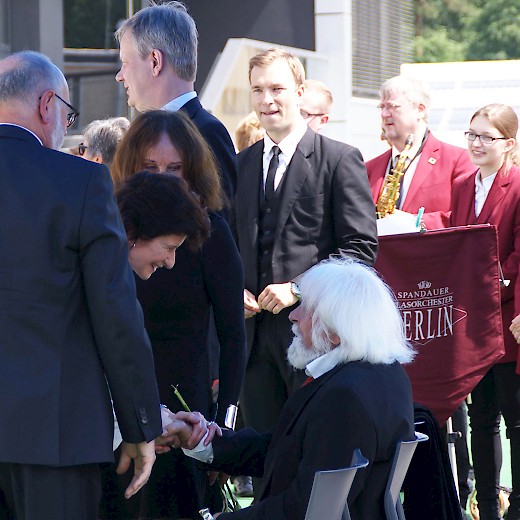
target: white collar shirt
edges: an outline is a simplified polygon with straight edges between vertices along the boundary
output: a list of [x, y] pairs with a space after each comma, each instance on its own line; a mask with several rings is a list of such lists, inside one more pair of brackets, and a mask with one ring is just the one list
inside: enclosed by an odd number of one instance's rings
[[43, 144], [40, 138], [33, 132], [29, 129], [23, 126], [11, 123], [0, 123], [1, 126], [11, 126], [21, 128], [32, 134], [38, 141], [43, 147]]
[[179, 110], [187, 103], [191, 100], [197, 97], [197, 94], [194, 90], [189, 92], [185, 93], [172, 100], [162, 107], [163, 110], [174, 112]]
[[475, 214], [477, 218], [481, 212], [493, 183], [498, 172], [496, 172], [488, 176], [483, 179], [479, 169], [475, 177]]
[[[420, 140], [415, 140], [413, 145], [408, 154], [405, 164], [406, 172], [402, 181], [401, 188], [401, 194], [399, 208], [397, 209], [401, 209], [404, 203], [414, 176], [421, 156], [421, 154], [417, 154], [422, 144], [424, 137], [424, 133], [420, 138]], [[400, 153], [395, 146], [392, 146], [392, 160], [391, 164], [395, 165], [398, 157]], [[387, 171], [387, 175], [389, 174], [391, 165], [389, 163]]]
[[340, 348], [334, 348], [334, 349], [308, 363], [305, 370], [306, 374], [316, 379], [321, 376], [333, 369], [343, 361], [340, 358]]
[[263, 165], [263, 182], [264, 188], [266, 182], [269, 165], [273, 154], [272, 150], [274, 146], [278, 146], [280, 150], [278, 167], [275, 175], [274, 184], [274, 189], [277, 189], [290, 162], [296, 150], [297, 146], [303, 137], [308, 127], [304, 120], [302, 119], [301, 123], [288, 135], [279, 143], [277, 144], [266, 134], [264, 138]]

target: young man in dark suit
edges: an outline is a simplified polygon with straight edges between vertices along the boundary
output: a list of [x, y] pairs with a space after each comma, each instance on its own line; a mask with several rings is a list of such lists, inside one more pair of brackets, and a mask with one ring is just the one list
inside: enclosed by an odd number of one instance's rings
[[[348, 497], [348, 504], [352, 520], [376, 520], [384, 518], [383, 496], [397, 442], [414, 439], [413, 409], [410, 383], [401, 365], [411, 360], [412, 353], [405, 339], [402, 320], [390, 291], [372, 270], [362, 264], [343, 258], [321, 263], [307, 271], [300, 280], [301, 304], [289, 314], [293, 324], [294, 338], [288, 352], [288, 359], [293, 369], [304, 369], [309, 378], [289, 399], [273, 431], [261, 434], [251, 429], [243, 429], [238, 432], [226, 431], [205, 447], [202, 440], [194, 450], [184, 452], [226, 472], [248, 472], [263, 477], [263, 485], [253, 506], [230, 514], [221, 514], [220, 518], [256, 520], [304, 520], [316, 471], [348, 467], [356, 448], [369, 460], [368, 468], [358, 471]], [[178, 422], [173, 424], [160, 442], [186, 448], [192, 427]], [[200, 416], [178, 413], [172, 419], [184, 419], [199, 427], [208, 425]]]
[[182, 3], [173, 1], [162, 5], [155, 5], [142, 9], [122, 24], [116, 32], [116, 37], [120, 45], [120, 54], [122, 66], [116, 77], [117, 81], [124, 83], [128, 97], [128, 104], [140, 112], [151, 109], [182, 110], [187, 113], [212, 149], [218, 164], [223, 188], [231, 203], [236, 189], [237, 176], [234, 145], [225, 127], [218, 119], [203, 108], [194, 89], [197, 67], [197, 54], [198, 36], [195, 23]]
[[69, 102], [69, 90], [62, 72], [44, 56], [33, 51], [14, 54], [0, 62], [0, 240], [2, 251], [0, 274], [0, 397], [0, 495], [4, 492], [13, 517], [28, 520], [96, 520], [101, 488], [99, 463], [113, 461], [112, 439], [114, 422], [111, 399], [124, 441], [118, 471], [125, 472], [134, 458], [134, 478], [124, 495], [129, 498], [147, 482], [155, 457], [153, 439], [161, 433], [160, 407], [151, 350], [136, 297], [134, 280], [128, 262], [128, 243], [115, 200], [107, 167], [59, 152], [65, 133], [78, 114]]
[[292, 337], [288, 314], [299, 298], [293, 280], [318, 262], [340, 252], [369, 264], [374, 262], [377, 246], [375, 213], [362, 157], [358, 149], [317, 134], [308, 128], [298, 106], [304, 91], [305, 74], [301, 62], [294, 56], [280, 49], [269, 49], [254, 56], [249, 63], [252, 103], [267, 136], [238, 155], [239, 179], [233, 210], [232, 221], [245, 271], [244, 306], [248, 336], [249, 358], [240, 402], [246, 425], [263, 432], [274, 425], [287, 398], [301, 384], [302, 372], [296, 372], [287, 364], [286, 353]]

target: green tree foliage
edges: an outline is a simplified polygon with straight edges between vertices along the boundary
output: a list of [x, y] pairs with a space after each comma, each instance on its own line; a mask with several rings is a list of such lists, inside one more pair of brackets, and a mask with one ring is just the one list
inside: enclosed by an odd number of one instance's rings
[[467, 18], [479, 10], [477, 6], [479, 1], [475, 2], [469, 2], [466, 0], [415, 0], [416, 34], [419, 36], [427, 36], [423, 33], [434, 31], [439, 27], [443, 27], [446, 31], [450, 39], [457, 40], [461, 33], [465, 28]]
[[467, 60], [474, 60], [520, 59], [520, 2], [516, 0], [495, 0], [484, 5], [472, 24], [473, 36], [467, 52]]
[[115, 48], [116, 44], [113, 35], [117, 22], [121, 19], [126, 17], [126, 0], [63, 0], [64, 18], [64, 32], [65, 46], [71, 48]]
[[423, 35], [415, 38], [414, 43], [415, 61], [424, 63], [439, 62], [443, 62], [464, 61], [466, 54], [466, 44], [450, 38], [449, 32], [446, 27], [441, 26], [436, 30], [426, 29]]
[[491, 2], [483, 0], [421, 0], [415, 0], [416, 37], [414, 42], [415, 60], [419, 62], [432, 62], [499, 59], [518, 59], [520, 55], [520, 0], [495, 0]]

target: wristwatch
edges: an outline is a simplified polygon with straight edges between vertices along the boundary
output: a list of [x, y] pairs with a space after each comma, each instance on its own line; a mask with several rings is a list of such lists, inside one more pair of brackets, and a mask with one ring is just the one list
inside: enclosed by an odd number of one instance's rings
[[292, 294], [296, 297], [298, 301], [301, 299], [301, 294], [300, 290], [298, 286], [295, 282], [291, 282], [290, 289]]

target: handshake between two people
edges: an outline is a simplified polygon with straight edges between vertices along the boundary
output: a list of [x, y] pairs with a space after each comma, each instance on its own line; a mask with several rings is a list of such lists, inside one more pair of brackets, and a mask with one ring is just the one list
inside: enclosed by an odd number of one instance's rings
[[167, 452], [174, 448], [181, 448], [192, 450], [198, 447], [206, 447], [211, 443], [215, 436], [222, 436], [221, 428], [214, 421], [207, 421], [201, 413], [197, 412], [188, 412], [182, 411], [175, 413], [171, 412], [167, 407], [161, 407], [161, 414], [163, 431], [162, 435], [155, 439], [155, 450], [157, 454], [162, 454]]
[[208, 447], [216, 435], [221, 436], [222, 432], [219, 426], [213, 422], [208, 422], [200, 412], [179, 412], [175, 414], [166, 408], [161, 408], [161, 413], [163, 433], [154, 441], [132, 444], [123, 441], [121, 445], [121, 453], [116, 472], [123, 475], [130, 469], [132, 459], [134, 463], [134, 475], [132, 481], [125, 491], [125, 498], [129, 498], [134, 495], [145, 485], [149, 478], [156, 458], [156, 453], [161, 454], [170, 451], [172, 447], [190, 449], [198, 448], [201, 452]]

